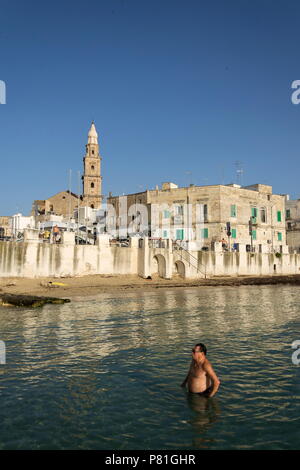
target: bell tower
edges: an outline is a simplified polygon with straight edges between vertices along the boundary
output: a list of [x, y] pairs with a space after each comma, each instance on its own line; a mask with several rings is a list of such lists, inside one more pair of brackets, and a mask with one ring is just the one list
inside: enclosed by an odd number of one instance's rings
[[88, 141], [86, 147], [86, 153], [83, 159], [84, 171], [82, 178], [83, 182], [83, 194], [82, 199], [84, 205], [96, 209], [101, 208], [102, 198], [103, 200], [102, 190], [101, 162], [102, 158], [99, 153], [98, 136], [94, 122], [92, 122], [88, 135]]

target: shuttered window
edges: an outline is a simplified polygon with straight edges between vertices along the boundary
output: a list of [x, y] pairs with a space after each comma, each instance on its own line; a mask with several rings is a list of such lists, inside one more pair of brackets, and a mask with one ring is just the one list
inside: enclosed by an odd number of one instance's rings
[[184, 231], [183, 229], [180, 229], [176, 230], [176, 239], [179, 240], [183, 240], [184, 238]]
[[257, 218], [258, 212], [257, 208], [253, 207], [252, 206], [251, 211], [252, 222], [255, 223], [257, 222]]
[[235, 217], [237, 216], [237, 212], [236, 205], [231, 205], [231, 217]]

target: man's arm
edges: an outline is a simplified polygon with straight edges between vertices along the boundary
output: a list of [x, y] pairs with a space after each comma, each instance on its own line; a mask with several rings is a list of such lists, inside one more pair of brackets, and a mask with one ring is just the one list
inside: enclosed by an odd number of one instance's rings
[[189, 370], [186, 377], [184, 381], [182, 382], [181, 387], [185, 387], [189, 377], [192, 364], [192, 362], [189, 369]]
[[213, 384], [211, 388], [211, 390], [208, 396], [208, 397], [212, 397], [216, 394], [218, 390], [220, 385], [220, 381], [214, 371], [209, 361], [206, 361], [203, 366], [203, 368], [211, 380]]

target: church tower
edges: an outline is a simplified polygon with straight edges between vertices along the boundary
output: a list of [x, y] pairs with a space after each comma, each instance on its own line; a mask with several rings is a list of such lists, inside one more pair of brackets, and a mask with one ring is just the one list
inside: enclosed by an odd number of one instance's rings
[[83, 183], [83, 197], [82, 195], [83, 205], [96, 209], [101, 208], [101, 203], [103, 198], [102, 191], [101, 162], [102, 158], [99, 153], [98, 136], [94, 122], [92, 122], [88, 135], [88, 141], [86, 147], [86, 153], [83, 159], [84, 167], [84, 173], [82, 177]]

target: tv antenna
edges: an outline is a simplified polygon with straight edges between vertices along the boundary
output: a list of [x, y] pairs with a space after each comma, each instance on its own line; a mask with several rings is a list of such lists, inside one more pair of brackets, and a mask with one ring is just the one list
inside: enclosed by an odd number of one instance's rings
[[238, 185], [242, 186], [243, 180], [243, 175], [244, 171], [242, 166], [242, 162], [240, 161], [235, 161], [236, 173], [236, 181]]

